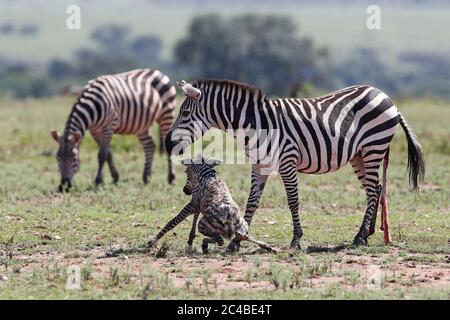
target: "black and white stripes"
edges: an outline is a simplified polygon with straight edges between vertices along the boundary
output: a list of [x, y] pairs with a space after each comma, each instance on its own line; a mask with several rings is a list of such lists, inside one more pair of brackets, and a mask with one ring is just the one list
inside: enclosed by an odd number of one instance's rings
[[[265, 136], [257, 137], [258, 141], [249, 146], [250, 139], [245, 139], [245, 148], [248, 156], [251, 146], [264, 147], [266, 155], [272, 155], [270, 166], [281, 175], [287, 194], [289, 208], [292, 214], [294, 235], [291, 245], [297, 248], [303, 233], [298, 212], [299, 206], [297, 184], [297, 172], [312, 174], [321, 174], [335, 171], [350, 162], [354, 169], [366, 192], [367, 200], [367, 207], [362, 225], [354, 240], [355, 244], [366, 243], [368, 236], [374, 232], [377, 208], [381, 196], [382, 206], [386, 206], [382, 213], [387, 214], [386, 192], [380, 187], [378, 172], [382, 159], [387, 165], [389, 145], [399, 122], [405, 131], [408, 143], [409, 170], [413, 189], [417, 189], [419, 178], [423, 177], [424, 167], [420, 146], [403, 118], [390, 98], [380, 90], [366, 85], [354, 86], [316, 98], [304, 99], [268, 99], [259, 89], [231, 81], [205, 80], [191, 83], [184, 82], [178, 83], [187, 96], [178, 116], [166, 139], [166, 147], [169, 152], [180, 151], [212, 127], [236, 132], [240, 130], [265, 130], [269, 132], [276, 131], [280, 134], [277, 143], [267, 143]], [[246, 209], [245, 218], [249, 224], [258, 204], [268, 177], [267, 167], [257, 160], [252, 165], [251, 186]], [[182, 132], [183, 141], [178, 140], [180, 131]]]
[[[139, 69], [119, 74], [101, 76], [88, 82], [75, 103], [68, 118], [63, 135], [52, 132], [53, 137], [59, 142], [60, 148], [58, 155], [62, 184], [69, 183], [79, 166], [79, 161], [74, 161], [73, 150], [78, 154], [79, 143], [87, 130], [89, 130], [99, 146], [99, 166], [96, 178], [96, 185], [103, 181], [103, 167], [106, 160], [108, 164], [114, 181], [118, 180], [119, 176], [113, 161], [110, 145], [113, 133], [137, 135], [144, 148], [146, 161], [143, 177], [144, 182], [147, 183], [151, 170], [155, 144], [149, 132], [150, 125], [155, 121], [159, 124], [161, 139], [160, 147], [163, 147], [163, 140], [172, 124], [175, 105], [176, 91], [169, 78], [158, 70]], [[173, 181], [175, 177], [171, 162], [169, 157], [169, 182]], [[77, 167], [68, 163], [78, 163]]]

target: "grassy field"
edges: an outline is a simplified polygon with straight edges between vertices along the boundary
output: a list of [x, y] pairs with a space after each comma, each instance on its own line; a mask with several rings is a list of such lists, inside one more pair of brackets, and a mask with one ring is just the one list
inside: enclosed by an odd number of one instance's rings
[[[225, 254], [223, 248], [213, 247], [209, 256], [184, 251], [191, 219], [166, 236], [167, 252], [145, 252], [140, 248], [190, 200], [182, 191], [185, 180], [182, 166], [176, 166], [178, 177], [175, 187], [166, 183], [167, 172], [166, 161], [160, 155], [156, 159], [151, 183], [145, 187], [142, 182], [143, 152], [135, 137], [115, 137], [113, 143], [116, 161], [121, 175], [121, 182], [115, 187], [108, 175], [104, 187], [93, 189], [93, 181], [97, 164], [97, 148], [91, 137], [87, 135], [81, 147], [81, 171], [75, 178], [75, 190], [69, 194], [55, 193], [59, 180], [55, 157], [57, 146], [48, 133], [53, 128], [62, 129], [73, 100], [68, 98], [53, 98], [48, 100], [0, 101], [0, 295], [0, 299], [77, 299], [81, 298], [116, 299], [194, 298], [305, 299], [317, 298], [384, 299], [450, 299], [450, 208], [449, 204], [450, 130], [448, 124], [450, 105], [433, 99], [414, 101], [398, 101], [399, 108], [412, 125], [424, 148], [427, 165], [426, 180], [419, 195], [409, 192], [406, 177], [406, 144], [403, 132], [399, 129], [392, 145], [389, 179], [389, 203], [393, 245], [384, 246], [381, 230], [372, 236], [367, 247], [351, 247], [351, 242], [361, 223], [366, 198], [349, 166], [334, 174], [318, 176], [300, 175], [301, 216], [304, 232], [301, 252], [285, 250], [275, 255], [260, 252], [252, 244], [244, 244], [239, 254]], [[288, 246], [292, 236], [290, 215], [279, 176], [270, 178], [251, 229], [253, 235], [278, 247]], [[249, 187], [249, 165], [224, 165], [218, 168], [219, 175], [227, 182], [236, 201], [243, 209]], [[68, 266], [77, 265], [81, 271], [81, 290], [66, 290]], [[380, 287], [368, 288], [368, 280], [375, 269], [379, 271]], [[199, 236], [194, 243], [198, 249], [200, 242]]]

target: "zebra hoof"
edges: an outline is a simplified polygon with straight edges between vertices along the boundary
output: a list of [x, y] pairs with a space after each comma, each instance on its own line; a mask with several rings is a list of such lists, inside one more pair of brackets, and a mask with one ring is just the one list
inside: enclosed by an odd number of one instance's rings
[[103, 184], [103, 177], [99, 176], [97, 177], [96, 177], [95, 181], [95, 185], [98, 186], [102, 184]]
[[194, 249], [192, 246], [193, 245], [188, 245], [190, 244], [186, 245], [185, 250], [186, 254], [192, 254], [196, 253], [195, 247]]
[[147, 243], [147, 247], [148, 249], [152, 248], [156, 246], [157, 240], [153, 239], [151, 240]]
[[231, 252], [229, 253], [238, 252], [240, 248], [240, 244], [232, 241], [232, 243], [231, 241], [227, 247], [226, 252]]
[[113, 183], [116, 184], [118, 183], [119, 179], [119, 175], [115, 175], [114, 177], [113, 175]]
[[301, 250], [301, 246], [299, 241], [292, 241], [290, 245], [290, 248], [293, 250]]
[[366, 245], [368, 244], [367, 239], [365, 239], [359, 236], [356, 236], [353, 241], [353, 245], [359, 246], [362, 245]]

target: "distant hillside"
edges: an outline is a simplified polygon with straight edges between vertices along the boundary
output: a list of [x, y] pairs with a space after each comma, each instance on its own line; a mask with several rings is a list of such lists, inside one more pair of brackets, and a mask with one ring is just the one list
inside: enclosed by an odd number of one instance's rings
[[[450, 5], [444, 10], [442, 6], [445, 1], [438, 0], [418, 1], [408, 0], [398, 1], [394, 4], [390, 1], [378, 1], [382, 11], [382, 31], [369, 31], [365, 26], [367, 4], [374, 1], [327, 0], [318, 5], [316, 1], [294, 1], [290, 0], [272, 1], [251, 0], [245, 1], [227, 1], [227, 7], [223, 8], [223, 1], [184, 0], [181, 5], [178, 1], [137, 0], [130, 1], [82, 1], [66, 0], [62, 1], [24, 0], [12, 1], [0, 0], [0, 28], [12, 28], [18, 32], [9, 32], [0, 35], [0, 56], [29, 61], [44, 62], [53, 57], [67, 58], [76, 48], [92, 45], [88, 35], [98, 26], [107, 23], [125, 24], [130, 26], [135, 34], [149, 33], [160, 37], [163, 42], [165, 55], [170, 57], [173, 44], [185, 34], [186, 29], [193, 16], [205, 13], [220, 12], [226, 15], [232, 15], [253, 12], [264, 14], [273, 13], [291, 16], [299, 24], [299, 32], [311, 35], [318, 44], [329, 46], [338, 58], [350, 49], [361, 46], [382, 48], [388, 54], [394, 54], [403, 50], [450, 52], [450, 45], [447, 32], [450, 28]], [[80, 5], [82, 10], [82, 29], [78, 31], [71, 31], [65, 28], [66, 6], [74, 3]]]

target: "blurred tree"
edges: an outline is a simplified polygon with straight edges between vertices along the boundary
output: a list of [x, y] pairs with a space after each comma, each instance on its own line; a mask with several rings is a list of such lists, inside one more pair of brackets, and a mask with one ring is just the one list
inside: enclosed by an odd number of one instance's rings
[[425, 95], [450, 96], [450, 58], [447, 54], [428, 52], [418, 52], [408, 51], [399, 55], [399, 65], [403, 65], [407, 70], [402, 73], [399, 82], [403, 84], [402, 91], [403, 94], [414, 95]]
[[377, 50], [372, 48], [358, 48], [351, 51], [343, 61], [334, 65], [330, 70], [337, 82], [339, 87], [349, 86], [359, 84], [366, 84], [375, 86], [386, 91], [390, 94], [397, 94], [399, 90], [398, 74], [394, 73], [385, 62], [381, 60], [380, 56]]
[[68, 77], [73, 76], [73, 69], [70, 63], [67, 62], [62, 60], [57, 59], [50, 61], [50, 62], [48, 66], [48, 75], [53, 78], [57, 80], [59, 80], [64, 79]]
[[25, 36], [32, 36], [36, 35], [39, 31], [39, 29], [37, 25], [32, 24], [28, 24], [23, 26], [20, 28], [20, 33]]
[[77, 77], [88, 80], [104, 74], [110, 74], [122, 72], [133, 69], [138, 68], [139, 64], [135, 58], [129, 55], [119, 55], [111, 54], [107, 52], [87, 49], [80, 49], [75, 52], [76, 63], [74, 69]]
[[129, 31], [130, 31], [128, 26], [111, 24], [107, 24], [97, 28], [92, 32], [91, 37], [100, 47], [100, 50], [117, 55], [127, 54], [128, 50], [128, 41]]
[[197, 78], [216, 78], [237, 80], [254, 84], [260, 87], [269, 94], [287, 95], [291, 91], [294, 84], [299, 82], [314, 81], [320, 71], [319, 65], [327, 56], [326, 50], [315, 47], [312, 40], [307, 37], [296, 37], [296, 26], [290, 18], [275, 16], [246, 15], [228, 19], [215, 15], [208, 15], [195, 18], [190, 26], [187, 37], [179, 41], [175, 49], [175, 61], [188, 77]]
[[157, 38], [153, 36], [142, 36], [135, 39], [130, 39], [129, 34], [129, 28], [126, 26], [109, 24], [100, 27], [93, 31], [91, 37], [96, 43], [98, 48], [94, 49], [88, 48], [83, 48], [75, 51], [74, 55], [75, 61], [72, 67], [77, 78], [82, 79], [90, 79], [105, 74], [110, 74], [122, 72], [137, 68], [146, 67], [155, 68], [159, 64], [161, 48], [161, 41]]
[[162, 47], [162, 44], [160, 39], [154, 36], [141, 36], [130, 43], [130, 49], [132, 53], [140, 63], [149, 65], [150, 66], [155, 65], [159, 63], [160, 55]]
[[11, 34], [14, 30], [14, 25], [11, 23], [5, 23], [1, 25], [0, 26], [0, 33], [6, 35], [7, 35]]
[[16, 64], [9, 67], [1, 72], [0, 73], [2, 80], [0, 83], [0, 92], [8, 93], [11, 97], [22, 99], [28, 97], [43, 97], [48, 96], [52, 93], [51, 80], [44, 75], [35, 72], [23, 64]]

